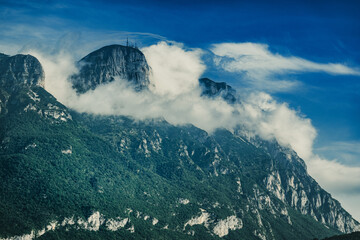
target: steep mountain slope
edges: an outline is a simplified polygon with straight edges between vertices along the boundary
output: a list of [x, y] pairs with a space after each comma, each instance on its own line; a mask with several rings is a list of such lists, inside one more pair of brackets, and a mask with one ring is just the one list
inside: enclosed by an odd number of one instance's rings
[[258, 138], [248, 138], [249, 142], [260, 148], [264, 149], [272, 158], [276, 160], [276, 164], [265, 180], [266, 188], [271, 192], [279, 199], [300, 212], [305, 215], [309, 215], [315, 219], [315, 220], [344, 232], [351, 232], [359, 229], [359, 223], [351, 217], [351, 215], [345, 211], [337, 200], [333, 199], [329, 193], [322, 189], [319, 185], [312, 177], [308, 175], [304, 161], [292, 150], [281, 146], [274, 141], [265, 141]]
[[[48, 239], [254, 239], [304, 239], [321, 238], [344, 232], [354, 231], [359, 224], [307, 174], [304, 162], [292, 151], [272, 142], [247, 137], [244, 128], [235, 133], [221, 128], [211, 135], [204, 131], [191, 125], [185, 126], [174, 126], [163, 120], [136, 121], [130, 118], [117, 116], [97, 116], [77, 113], [66, 108], [38, 84], [44, 75], [39, 74], [38, 81], [28, 81], [25, 73], [31, 71], [25, 67], [16, 73], [18, 84], [13, 82], [10, 88], [1, 85], [0, 103], [2, 107], [0, 118], [0, 237], [21, 236], [25, 239], [39, 238]], [[115, 70], [114, 62], [104, 62], [102, 57], [91, 64]], [[215, 94], [222, 94], [220, 87]]]
[[[172, 127], [168, 129], [164, 123], [139, 123], [130, 125], [129, 120], [113, 118], [83, 116], [78, 120], [89, 126], [91, 131], [100, 134], [120, 152], [131, 152], [134, 159], [142, 165], [154, 170], [157, 174], [169, 179], [179, 181], [179, 185], [185, 183], [189, 175], [202, 181], [209, 179], [212, 186], [219, 183], [224, 192], [226, 188], [233, 196], [227, 204], [231, 206], [236, 206], [235, 202], [240, 201], [246, 204], [240, 207], [242, 211], [249, 211], [249, 206], [253, 207], [252, 212], [245, 214], [249, 216], [254, 215], [252, 221], [257, 218], [261, 219], [256, 225], [258, 230], [267, 224], [271, 226], [282, 219], [291, 229], [291, 225], [299, 227], [300, 223], [297, 214], [302, 214], [327, 226], [345, 232], [350, 232], [357, 229], [358, 224], [346, 211], [342, 209], [340, 204], [318, 185], [307, 173], [305, 163], [292, 151], [282, 147], [275, 142], [269, 143], [273, 148], [271, 149], [254, 145], [244, 137], [224, 130], [219, 130], [210, 136], [205, 132], [190, 126], [186, 127]], [[220, 201], [214, 196], [212, 204], [217, 205]], [[265, 227], [263, 231], [264, 236], [271, 235]], [[296, 221], [289, 215], [289, 211], [294, 212]], [[269, 213], [270, 219], [265, 218]], [[174, 134], [169, 135], [173, 130]], [[156, 159], [155, 163], [152, 159]]]
[[[330, 194], [323, 190], [313, 178], [307, 174], [305, 162], [297, 156], [296, 152], [288, 148], [280, 146], [275, 140], [271, 141], [267, 141], [263, 140], [258, 137], [248, 133], [246, 129], [237, 129], [235, 135], [245, 139], [258, 148], [262, 149], [276, 161], [269, 170], [269, 174], [264, 180], [267, 189], [274, 194], [277, 198], [303, 214], [312, 216], [315, 220], [333, 227], [343, 232], [351, 232], [360, 228], [358, 223], [352, 219], [351, 215], [346, 212], [341, 206], [339, 202], [332, 198]], [[235, 96], [236, 92], [229, 86], [225, 83], [217, 83], [207, 78], [203, 78], [199, 80], [203, 88], [203, 95], [210, 97], [222, 96], [225, 100], [232, 104], [238, 101]], [[224, 145], [228, 144], [225, 140]]]
[[[359, 225], [341, 206], [339, 202], [332, 198], [330, 194], [323, 190], [313, 178], [307, 174], [305, 162], [297, 156], [296, 152], [288, 148], [280, 146], [275, 140], [271, 141], [267, 141], [263, 140], [258, 137], [248, 133], [246, 129], [238, 129], [235, 133], [236, 136], [242, 137], [258, 148], [260, 148], [276, 161], [269, 170], [269, 174], [264, 180], [267, 190], [273, 193], [278, 199], [304, 214], [312, 216], [315, 220], [333, 227], [343, 232], [350, 232], [359, 229]], [[221, 96], [230, 103], [234, 103], [238, 101], [235, 96], [235, 91], [225, 83], [217, 83], [207, 78], [203, 78], [199, 80], [203, 88], [203, 94], [209, 97]], [[226, 140], [223, 145], [227, 145]]]

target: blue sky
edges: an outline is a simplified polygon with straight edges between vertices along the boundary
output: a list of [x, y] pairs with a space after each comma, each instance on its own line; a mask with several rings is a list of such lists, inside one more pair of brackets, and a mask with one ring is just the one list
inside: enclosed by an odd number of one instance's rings
[[[144, 1], [140, 0], [126, 1], [102, 1], [98, 0], [62, 1], [14, 1], [0, 0], [0, 51], [13, 54], [35, 46], [42, 48], [56, 48], [56, 46], [82, 47], [78, 52], [79, 57], [97, 47], [112, 43], [125, 43], [126, 36], [143, 48], [160, 40], [174, 41], [183, 44], [188, 48], [202, 48], [206, 53], [203, 60], [208, 67], [203, 75], [218, 81], [226, 81], [240, 92], [251, 90], [268, 91], [278, 102], [287, 102], [292, 109], [296, 109], [311, 120], [318, 133], [314, 146], [314, 152], [328, 159], [335, 159], [348, 166], [360, 167], [360, 74], [345, 74], [333, 73], [329, 70], [319, 71], [283, 69], [274, 73], [274, 69], [261, 75], [268, 80], [265, 84], [274, 83], [279, 85], [281, 80], [290, 83], [297, 83], [295, 87], [287, 88], [280, 91], [271, 87], [263, 88], [261, 84], [248, 80], [248, 74], [252, 72], [227, 71], [215, 64], [213, 60], [214, 54], [211, 50], [215, 44], [226, 43], [253, 43], [258, 50], [264, 45], [271, 57], [281, 56], [288, 59], [295, 57], [314, 63], [322, 64], [337, 63], [360, 72], [360, 3], [356, 1], [201, 1]], [[79, 42], [76, 46], [72, 42]]]

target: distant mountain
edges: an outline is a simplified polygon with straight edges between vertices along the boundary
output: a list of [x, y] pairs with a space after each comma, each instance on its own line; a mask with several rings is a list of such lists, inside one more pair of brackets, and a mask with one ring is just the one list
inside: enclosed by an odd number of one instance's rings
[[71, 77], [74, 87], [78, 93], [83, 93], [89, 90], [93, 90], [100, 84], [112, 82], [117, 78], [127, 81], [133, 85], [135, 89], [140, 90], [148, 87], [149, 83], [149, 68], [144, 55], [141, 51], [136, 48], [119, 45], [110, 45], [97, 50], [86, 56], [78, 62], [79, 73]]
[[[43, 74], [36, 75], [31, 73], [43, 73], [41, 65], [33, 64], [28, 64], [14, 71], [14, 65], [2, 60], [13, 57], [0, 55], [1, 82], [0, 89], [0, 237], [7, 239], [221, 239], [309, 239], [326, 237], [359, 230], [359, 223], [351, 217], [331, 195], [324, 190], [308, 175], [304, 161], [292, 150], [281, 146], [275, 141], [266, 141], [248, 134], [246, 129], [239, 128], [234, 133], [222, 128], [211, 134], [192, 125], [174, 126], [164, 120], [152, 119], [141, 121], [122, 116], [102, 116], [76, 113], [59, 102], [43, 88]], [[204, 83], [204, 97], [235, 95], [229, 86], [209, 80], [199, 80]], [[101, 71], [87, 70], [94, 79], [77, 78], [78, 86], [90, 86], [88, 90], [108, 81], [101, 81], [94, 76]], [[116, 69], [113, 61], [94, 61], [103, 69]], [[125, 67], [123, 72], [131, 72], [133, 68], [142, 69], [133, 62], [130, 68]], [[121, 46], [122, 52], [139, 50]], [[126, 79], [136, 87], [136, 80]], [[144, 80], [149, 76], [144, 72]], [[81, 93], [87, 88], [79, 88]], [[122, 62], [122, 66], [129, 66]]]

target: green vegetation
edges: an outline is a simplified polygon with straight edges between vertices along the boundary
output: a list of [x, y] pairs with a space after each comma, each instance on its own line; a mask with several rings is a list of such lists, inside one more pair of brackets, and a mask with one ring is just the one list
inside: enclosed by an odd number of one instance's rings
[[348, 234], [338, 235], [322, 239], [325, 240], [359, 240], [360, 238], [360, 232], [355, 232]]
[[[220, 239], [202, 225], [188, 226], [183, 230], [185, 222], [201, 214], [200, 208], [205, 209], [213, 220], [220, 220], [234, 214], [243, 221], [243, 228], [229, 233], [224, 239], [258, 239], [254, 234], [254, 230], [259, 228], [258, 221], [253, 211], [259, 208], [253, 194], [255, 188], [264, 193], [268, 192], [263, 186], [263, 181], [274, 161], [269, 154], [225, 130], [220, 130], [210, 136], [205, 132], [193, 126], [176, 127], [160, 120], [140, 122], [124, 117], [103, 117], [71, 112], [72, 118], [65, 121], [43, 114], [51, 108], [68, 115], [69, 111], [42, 88], [31, 89], [38, 95], [39, 101], [29, 98], [27, 89], [12, 94], [0, 116], [0, 193], [0, 238], [29, 233], [32, 229], [41, 230], [52, 220], [60, 222], [66, 217], [71, 217], [87, 219], [93, 212], [98, 211], [107, 218], [128, 217], [135, 228], [135, 233], [131, 233], [124, 228], [114, 232], [108, 231], [103, 224], [97, 232], [65, 227], [60, 227], [55, 231], [46, 232], [40, 239]], [[323, 237], [339, 233], [333, 229], [328, 229], [312, 219], [292, 210], [277, 199], [272, 197], [274, 208], [287, 208], [292, 221], [292, 226], [276, 212], [272, 214], [268, 206], [263, 206], [260, 211], [264, 224], [262, 231], [268, 232], [271, 227], [273, 236], [277, 239], [310, 239], [314, 237]], [[160, 220], [155, 226], [142, 218], [144, 214]], [[37, 110], [23, 111], [30, 104], [34, 104]], [[242, 192], [238, 192], [237, 178], [241, 178]], [[189, 204], [181, 204], [178, 199], [189, 199]], [[125, 211], [129, 208], [133, 210], [131, 214]], [[193, 236], [188, 234], [191, 230], [195, 231]], [[136, 216], [136, 212], [142, 213], [141, 217]], [[215, 222], [210, 222], [210, 227], [214, 227]]]

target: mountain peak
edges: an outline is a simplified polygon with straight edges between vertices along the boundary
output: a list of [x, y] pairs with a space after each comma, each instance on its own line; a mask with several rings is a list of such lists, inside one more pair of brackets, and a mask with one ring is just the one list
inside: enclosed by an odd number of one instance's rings
[[149, 83], [149, 68], [144, 55], [139, 49], [127, 46], [117, 45], [110, 45], [101, 48], [87, 55], [78, 62], [80, 70], [78, 74], [72, 76], [71, 79], [74, 87], [78, 93], [83, 93], [89, 90], [95, 89], [98, 85], [112, 82], [117, 78], [123, 79], [133, 84], [136, 90], [141, 90], [148, 87]]
[[30, 55], [24, 55], [20, 54], [12, 56], [9, 56], [4, 54], [0, 54], [0, 85], [8, 90], [12, 90], [16, 89], [20, 87], [29, 87], [36, 86], [45, 87], [45, 75], [42, 67], [38, 59]]
[[232, 103], [236, 102], [236, 97], [234, 96], [236, 92], [232, 87], [228, 85], [224, 82], [216, 82], [208, 78], [203, 78], [199, 79], [200, 86], [201, 86], [203, 90], [202, 95], [209, 97], [216, 97], [220, 95], [224, 98], [223, 99], [230, 103]]

